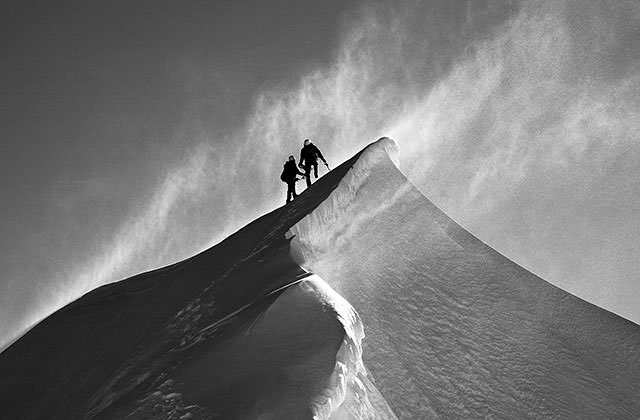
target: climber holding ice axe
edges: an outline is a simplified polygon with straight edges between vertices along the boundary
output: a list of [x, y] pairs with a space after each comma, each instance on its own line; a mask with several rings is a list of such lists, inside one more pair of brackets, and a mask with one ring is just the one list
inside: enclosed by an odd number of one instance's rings
[[318, 148], [307, 139], [305, 139], [303, 148], [301, 149], [299, 167], [304, 169], [307, 187], [311, 186], [311, 169], [313, 168], [314, 175], [317, 180], [318, 176], [318, 157], [322, 160], [329, 171], [330, 169], [328, 163]]

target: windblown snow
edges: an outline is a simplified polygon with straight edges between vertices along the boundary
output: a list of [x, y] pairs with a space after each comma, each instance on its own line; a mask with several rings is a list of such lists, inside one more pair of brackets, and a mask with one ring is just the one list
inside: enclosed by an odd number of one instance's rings
[[397, 148], [392, 140], [384, 138], [365, 150], [329, 197], [290, 229], [293, 255], [303, 267], [320, 275], [356, 308], [363, 320], [368, 337], [364, 342], [364, 362], [376, 379], [377, 385], [399, 419], [456, 418], [577, 418], [640, 418], [640, 327], [557, 288], [510, 261], [464, 230], [424, 197], [397, 169]]
[[289, 205], [261, 217], [211, 249], [182, 262], [97, 289], [50, 316], [0, 354], [0, 405], [5, 419], [311, 419], [324, 420], [484, 418], [503, 419], [576, 418], [640, 418], [640, 327], [564, 292], [514, 264], [457, 225], [413, 187], [398, 169], [396, 143], [383, 137], [322, 178]]

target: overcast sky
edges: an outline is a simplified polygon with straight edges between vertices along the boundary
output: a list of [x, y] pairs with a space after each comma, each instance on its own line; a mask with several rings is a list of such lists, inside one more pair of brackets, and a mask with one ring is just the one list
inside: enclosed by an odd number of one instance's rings
[[639, 323], [640, 186], [640, 11], [637, 1], [435, 1], [383, 2], [281, 0], [275, 1], [96, 2], [64, 5], [60, 2], [2, 2], [0, 24], [3, 64], [0, 68], [0, 192], [0, 343], [91, 288], [185, 258], [211, 245], [259, 215], [284, 203], [285, 191], [277, 176], [287, 155], [298, 151], [305, 136], [314, 140], [334, 165], [383, 135], [391, 135], [401, 147], [401, 169], [433, 201], [488, 244], [549, 281]]

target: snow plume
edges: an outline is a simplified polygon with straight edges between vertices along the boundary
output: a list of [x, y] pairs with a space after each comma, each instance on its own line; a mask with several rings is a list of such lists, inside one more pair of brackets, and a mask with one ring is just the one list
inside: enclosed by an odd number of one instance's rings
[[[150, 164], [160, 181], [143, 184], [144, 192], [132, 195], [136, 201], [116, 229], [106, 233], [98, 219], [94, 237], [83, 242], [81, 247], [70, 240], [71, 251], [63, 252], [63, 263], [54, 262], [45, 272], [47, 279], [33, 282], [33, 291], [28, 293], [29, 304], [16, 309], [3, 304], [2, 320], [11, 320], [11, 325], [0, 326], [3, 339], [12, 336], [92, 288], [187, 257], [211, 245], [261, 214], [284, 202], [284, 188], [278, 177], [283, 163], [289, 154], [298, 155], [303, 139], [308, 137], [316, 141], [332, 164], [355, 152], [372, 137], [362, 131], [378, 132], [384, 114], [381, 101], [377, 100], [379, 108], [374, 117], [372, 106], [362, 107], [372, 87], [382, 81], [372, 77], [371, 49], [366, 53], [362, 50], [371, 31], [364, 23], [360, 23], [347, 32], [345, 44], [336, 54], [335, 60], [326, 68], [311, 69], [291, 85], [279, 85], [257, 93], [251, 109], [246, 111], [244, 120], [236, 127], [211, 128], [186, 114], [181, 127], [176, 128], [173, 144]], [[189, 65], [187, 88], [194, 93], [194, 103], [202, 100], [198, 91], [198, 80], [208, 80], [206, 69]], [[17, 279], [9, 283], [11, 287], [4, 295], [19, 295], [23, 282]], [[222, 90], [220, 101], [233, 94]], [[381, 96], [384, 89], [374, 95]]]
[[[434, 191], [446, 201], [462, 202], [467, 206], [492, 205], [491, 200], [475, 200], [482, 196], [503, 198], [535, 169], [568, 169], [577, 162], [601, 166], [621, 149], [615, 147], [631, 145], [640, 128], [637, 93], [640, 86], [640, 74], [636, 71], [640, 52], [630, 37], [639, 42], [640, 8], [627, 3], [626, 7], [610, 4], [612, 11], [604, 12], [604, 8], [569, 2], [528, 2], [518, 15], [499, 27], [493, 37], [469, 45], [466, 52], [459, 57], [449, 73], [445, 75], [392, 126], [390, 134], [400, 140], [406, 171], [422, 185], [441, 187], [447, 178], [453, 177], [449, 192]], [[628, 23], [621, 28], [614, 25], [619, 15], [629, 13]]]
[[295, 137], [315, 136], [333, 160], [345, 158], [371, 140], [387, 133], [399, 142], [401, 168], [428, 197], [476, 235], [517, 262], [567, 290], [638, 322], [640, 313], [635, 302], [640, 290], [635, 278], [640, 266], [634, 257], [640, 250], [635, 233], [640, 227], [632, 209], [640, 207], [640, 197], [634, 193], [640, 174], [637, 140], [640, 129], [640, 7], [637, 2], [517, 1], [448, 2], [405, 2], [393, 6], [370, 4], [352, 21], [331, 67], [307, 73], [298, 86], [271, 90], [259, 96], [254, 123], [277, 136], [289, 132]]
[[[635, 303], [640, 290], [634, 274], [640, 271], [637, 209], [640, 203], [636, 188], [640, 175], [637, 141], [640, 130], [640, 47], [640, 7], [636, 1], [461, 1], [441, 0], [426, 2], [366, 2], [345, 17], [342, 38], [331, 59], [255, 93], [255, 100], [230, 127], [210, 128], [185, 114], [184, 128], [176, 130], [176, 148], [160, 161], [167, 173], [158, 180], [112, 234], [101, 233], [77, 257], [69, 259], [50, 270], [52, 287], [38, 284], [37, 302], [2, 315], [2, 319], [29, 319], [0, 327], [3, 337], [44, 316], [90, 288], [185, 257], [212, 244], [260, 214], [284, 202], [285, 189], [277, 177], [288, 154], [297, 155], [304, 137], [316, 142], [332, 165], [340, 162], [383, 134], [393, 136], [400, 145], [401, 170], [431, 199], [478, 236], [529, 269], [583, 297], [637, 321], [640, 313]], [[234, 94], [221, 88], [218, 100], [223, 104]], [[196, 78], [207, 79], [207, 67], [195, 67]], [[195, 102], [203, 100], [197, 84], [193, 91]]]
[[547, 279], [591, 301], [638, 322], [640, 313], [635, 302], [640, 291], [635, 278], [639, 267], [630, 256], [640, 252], [640, 245], [631, 232], [639, 231], [640, 224], [630, 209], [640, 207], [640, 198], [633, 191], [640, 176], [637, 141], [640, 130], [640, 7], [635, 2], [563, 2], [523, 2], [517, 14], [495, 28], [490, 37], [468, 44], [466, 51], [457, 57], [450, 71], [441, 78], [392, 125], [388, 132], [400, 142], [402, 166], [410, 179], [460, 223], [509, 257]]
[[[187, 158], [187, 163], [169, 172], [147, 204], [139, 213], [127, 221], [116, 234], [112, 241], [107, 241], [98, 259], [76, 273], [84, 288], [91, 288], [96, 282], [100, 284], [114, 280], [114, 276], [122, 275], [121, 268], [141, 258], [150, 246], [156, 248], [159, 242], [164, 239], [168, 228], [168, 220], [178, 203], [194, 199], [194, 195], [200, 190], [204, 182], [205, 172], [206, 156], [198, 151]], [[161, 259], [165, 254], [161, 249], [158, 258], [153, 264], [162, 264], [168, 262]]]
[[[205, 169], [206, 155], [199, 150], [186, 158], [186, 163], [170, 171], [144, 207], [138, 209], [136, 214], [125, 221], [113, 237], [104, 239], [98, 249], [86, 250], [71, 267], [59, 276], [64, 277], [55, 285], [57, 289], [49, 297], [46, 304], [56, 308], [64, 305], [97, 286], [120, 278], [136, 274], [135, 270], [150, 269], [170, 262], [165, 259], [170, 253], [166, 248], [171, 242], [170, 235], [175, 233], [175, 228], [171, 226], [170, 218], [173, 217], [178, 203], [184, 204], [198, 199], [198, 193], [207, 181]], [[38, 322], [43, 314], [36, 314], [26, 320], [27, 325]], [[50, 306], [46, 306], [43, 310], [49, 310]]]
[[567, 290], [638, 322], [640, 313], [635, 302], [640, 290], [635, 278], [640, 266], [634, 257], [640, 250], [635, 233], [640, 227], [632, 209], [640, 207], [640, 197], [633, 192], [639, 178], [637, 137], [640, 132], [640, 32], [640, 8], [636, 2], [516, 1], [448, 2], [405, 2], [392, 6], [370, 3], [350, 22], [341, 47], [330, 67], [317, 69], [302, 77], [299, 84], [278, 87], [260, 94], [249, 126], [275, 150], [286, 150], [290, 139], [315, 138], [332, 161], [341, 160], [381, 134], [388, 134], [399, 142], [401, 168], [427, 196], [475, 234], [517, 262]]

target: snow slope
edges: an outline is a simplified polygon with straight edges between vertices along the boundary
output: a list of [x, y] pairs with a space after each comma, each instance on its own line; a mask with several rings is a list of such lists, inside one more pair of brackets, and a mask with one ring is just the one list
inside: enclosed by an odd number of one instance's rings
[[0, 406], [3, 419], [326, 419], [331, 420], [461, 418], [640, 418], [640, 407], [640, 327], [562, 291], [511, 262], [462, 229], [417, 191], [396, 167], [396, 143], [384, 137], [319, 180], [291, 204], [263, 216], [214, 247], [185, 261], [96, 289], [41, 322], [0, 354]]
[[290, 242], [285, 236], [288, 229], [327, 198], [356, 159], [355, 157], [319, 181], [293, 204], [261, 217], [211, 249], [179, 263], [96, 289], [42, 321], [0, 354], [0, 406], [3, 419], [313, 419], [396, 419], [361, 364], [363, 327], [357, 314], [350, 305], [317, 276], [304, 271], [290, 256]]
[[394, 164], [397, 154], [395, 142], [382, 138], [362, 154], [331, 195], [291, 229], [293, 255], [302, 266], [320, 275], [355, 307], [362, 318], [367, 335], [364, 345], [364, 361], [376, 379], [379, 388], [400, 419], [465, 418], [539, 419], [543, 418], [582, 419], [640, 419], [640, 326], [588, 303], [551, 285], [497, 253], [451, 220], [411, 185]]

